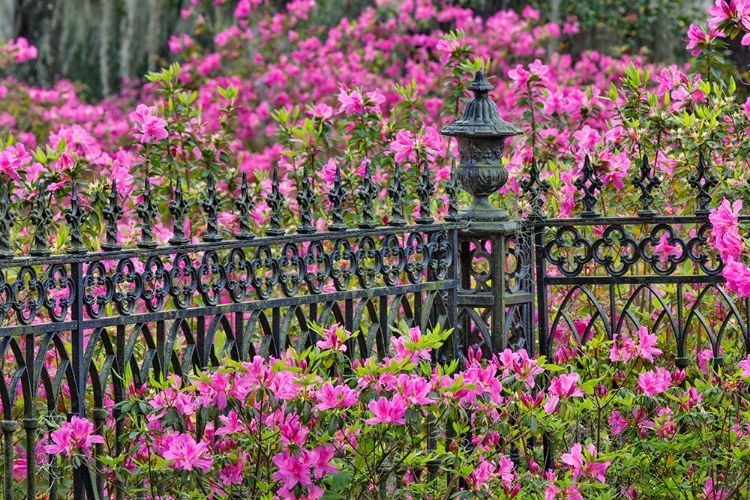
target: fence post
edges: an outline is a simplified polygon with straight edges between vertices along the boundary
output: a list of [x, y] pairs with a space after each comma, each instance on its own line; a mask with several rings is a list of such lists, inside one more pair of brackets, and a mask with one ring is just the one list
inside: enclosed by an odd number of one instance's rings
[[[461, 186], [472, 196], [472, 203], [468, 209], [458, 214], [461, 219], [469, 221], [468, 228], [460, 233], [460, 249], [461, 277], [459, 295], [459, 319], [457, 324], [462, 328], [461, 337], [464, 341], [463, 351], [476, 342], [485, 349], [485, 354], [500, 352], [508, 347], [509, 331], [513, 318], [506, 317], [510, 308], [516, 307], [530, 317], [520, 320], [521, 329], [532, 323], [533, 299], [532, 290], [511, 290], [506, 282], [506, 260], [509, 254], [509, 243], [515, 239], [516, 250], [521, 251], [523, 238], [515, 238], [523, 229], [518, 221], [511, 221], [507, 212], [489, 201], [489, 196], [498, 192], [508, 181], [508, 173], [502, 161], [505, 139], [522, 133], [521, 129], [501, 119], [496, 105], [487, 95], [494, 88], [486, 79], [483, 71], [478, 71], [468, 90], [474, 92], [474, 98], [468, 103], [463, 118], [442, 129], [441, 134], [456, 138], [460, 157], [457, 173]], [[486, 260], [486, 268], [475, 269], [474, 264]], [[531, 280], [525, 279], [524, 284], [530, 284]], [[524, 261], [531, 262], [528, 255]]]

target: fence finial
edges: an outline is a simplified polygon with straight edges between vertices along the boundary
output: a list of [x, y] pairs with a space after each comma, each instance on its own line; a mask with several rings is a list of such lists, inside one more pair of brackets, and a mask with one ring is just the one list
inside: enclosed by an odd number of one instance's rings
[[202, 204], [205, 214], [206, 212], [207, 232], [202, 241], [211, 242], [217, 242], [223, 240], [219, 232], [218, 221], [218, 214], [221, 209], [221, 202], [216, 191], [215, 180], [213, 173], [209, 173], [207, 181], [207, 197]]
[[425, 158], [423, 162], [423, 166], [420, 178], [416, 186], [416, 191], [420, 199], [420, 204], [419, 215], [416, 219], [417, 224], [430, 224], [435, 221], [430, 215], [431, 198], [435, 192], [435, 188], [432, 182], [427, 159]]
[[344, 231], [348, 228], [344, 222], [343, 204], [346, 197], [346, 193], [344, 189], [341, 177], [340, 166], [336, 162], [336, 167], [333, 187], [328, 194], [328, 198], [332, 205], [331, 212], [332, 222], [327, 226], [329, 231]]
[[316, 228], [312, 223], [312, 209], [317, 197], [312, 189], [309, 179], [307, 164], [305, 163], [303, 167], [303, 171], [300, 188], [296, 197], [298, 203], [300, 214], [300, 225], [296, 231], [301, 234], [310, 234], [316, 232]]
[[173, 227], [173, 237], [169, 239], [170, 245], [177, 246], [187, 244], [190, 240], [186, 235], [184, 230], [185, 224], [185, 217], [188, 207], [186, 200], [184, 199], [181, 178], [178, 176], [176, 180], [176, 184], [174, 192], [174, 197], [169, 204], [169, 210], [172, 215], [174, 220]]
[[394, 174], [388, 185], [388, 193], [392, 203], [392, 215], [388, 222], [388, 225], [393, 226], [401, 226], [406, 224], [406, 221], [404, 217], [404, 203], [403, 199], [407, 192], [406, 188], [403, 183], [401, 165], [396, 162], [394, 170]]
[[595, 192], [601, 190], [603, 183], [601, 179], [597, 176], [595, 171], [590, 162], [590, 158], [586, 154], [581, 177], [577, 178], [574, 182], [574, 186], [580, 189], [583, 193], [583, 197], [584, 211], [580, 213], [580, 217], [597, 217], [601, 214], [594, 209], [598, 201]]
[[149, 177], [146, 177], [144, 184], [143, 201], [137, 207], [137, 213], [141, 220], [141, 240], [137, 244], [138, 247], [144, 249], [152, 249], [157, 247], [157, 243], [154, 239], [153, 226], [153, 221], [157, 214], [157, 209], [153, 202], [151, 195], [151, 186]]
[[33, 256], [42, 257], [52, 254], [47, 245], [48, 229], [54, 215], [48, 205], [48, 201], [53, 197], [51, 192], [47, 197], [47, 192], [40, 190], [35, 199], [34, 206], [29, 215], [32, 223], [36, 228], [34, 236], [34, 245], [29, 254]]
[[71, 202], [70, 207], [65, 214], [65, 219], [69, 226], [71, 245], [66, 252], [70, 254], [79, 254], [88, 253], [88, 248], [83, 244], [82, 225], [87, 217], [87, 211], [80, 205], [80, 201], [77, 190], [77, 182], [73, 181], [72, 185]]
[[113, 180], [111, 185], [107, 203], [103, 209], [102, 213], [106, 221], [106, 230], [105, 241], [101, 245], [102, 250], [107, 251], [116, 251], [122, 249], [122, 245], [118, 245], [117, 238], [118, 230], [117, 223], [123, 216], [123, 210], [118, 203], [117, 180]]
[[358, 226], [363, 229], [371, 229], [376, 227], [374, 220], [374, 208], [373, 204], [377, 191], [372, 181], [370, 166], [370, 162], [369, 161], [365, 163], [365, 174], [362, 182], [362, 186], [358, 192], [358, 196], [362, 201], [362, 219]]
[[247, 179], [247, 173], [243, 171], [241, 183], [240, 195], [235, 202], [235, 206], [239, 213], [239, 222], [240, 228], [239, 232], [235, 234], [235, 238], [239, 240], [250, 240], [254, 238], [250, 221], [250, 212], [254, 206], [254, 200], [249, 191]]
[[17, 219], [17, 212], [13, 209], [10, 197], [10, 179], [0, 185], [0, 259], [14, 258], [14, 253], [11, 247], [10, 231]]
[[655, 198], [650, 192], [655, 188], [661, 185], [661, 180], [653, 172], [648, 160], [648, 155], [644, 153], [638, 175], [632, 180], [632, 184], [641, 190], [641, 194], [639, 198], [639, 202], [642, 208], [637, 212], [640, 217], [652, 217], [657, 214], [652, 208]]
[[523, 191], [529, 196], [529, 200], [532, 210], [532, 216], [539, 218], [544, 217], [542, 210], [544, 204], [544, 200], [541, 195], [545, 193], [551, 188], [550, 183], [546, 180], [541, 180], [540, 176], [540, 172], [536, 158], [532, 156], [530, 172], [530, 176], [528, 180], [522, 180], [519, 184]]
[[708, 166], [705, 161], [703, 152], [699, 151], [699, 161], [697, 167], [697, 171], [693, 173], [688, 177], [688, 181], [691, 186], [699, 191], [696, 197], [696, 202], [697, 206], [695, 211], [695, 215], [708, 215], [710, 208], [711, 196], [709, 191], [718, 185], [719, 180], [715, 174]]
[[279, 236], [285, 234], [285, 232], [281, 227], [281, 211], [284, 205], [284, 197], [280, 194], [278, 175], [278, 166], [274, 164], [272, 176], [272, 186], [271, 193], [267, 199], [267, 204], [271, 210], [270, 217], [270, 226], [266, 231], [266, 235], [271, 236]]
[[458, 190], [459, 186], [455, 159], [452, 159], [451, 166], [450, 177], [445, 189], [448, 200], [448, 211], [445, 220], [450, 222], [460, 220], [460, 216], [458, 214]]

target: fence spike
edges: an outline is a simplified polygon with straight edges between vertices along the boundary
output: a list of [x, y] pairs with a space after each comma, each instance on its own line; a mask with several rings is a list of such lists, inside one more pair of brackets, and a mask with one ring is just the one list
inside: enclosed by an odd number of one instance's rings
[[174, 219], [173, 226], [173, 236], [168, 241], [170, 245], [176, 246], [188, 244], [190, 240], [185, 233], [185, 218], [188, 208], [187, 201], [184, 199], [181, 178], [177, 176], [173, 199], [169, 203], [169, 210]]
[[358, 192], [358, 196], [362, 201], [362, 221], [358, 224], [359, 228], [366, 229], [371, 229], [376, 227], [376, 224], [374, 220], [374, 204], [373, 204], [377, 191], [373, 183], [370, 168], [370, 162], [368, 161], [365, 165], [365, 173], [362, 185]]
[[254, 206], [254, 200], [249, 191], [246, 172], [243, 172], [242, 175], [240, 195], [235, 202], [235, 207], [237, 208], [239, 215], [239, 222], [240, 228], [239, 232], [235, 234], [235, 238], [239, 240], [250, 240], [254, 238], [250, 221], [250, 213]]
[[204, 242], [217, 242], [223, 240], [219, 232], [218, 221], [218, 214], [221, 209], [222, 204], [216, 192], [215, 179], [213, 173], [209, 173], [207, 181], [207, 198], [203, 201], [202, 206], [206, 215], [207, 231], [206, 235], [202, 238]]
[[303, 173], [301, 181], [301, 185], [296, 197], [298, 203], [300, 216], [300, 225], [296, 231], [301, 234], [310, 234], [316, 232], [316, 228], [312, 223], [312, 209], [316, 200], [316, 196], [312, 188], [309, 180], [307, 164], [303, 165]]
[[105, 242], [100, 245], [103, 251], [116, 251], [122, 249], [122, 245], [119, 245], [117, 241], [118, 228], [117, 223], [123, 216], [123, 210], [118, 204], [118, 196], [116, 179], [111, 182], [110, 193], [108, 197], [108, 202], [103, 209], [102, 213], [106, 221]]
[[395, 166], [393, 178], [390, 180], [388, 188], [388, 193], [392, 202], [392, 215], [388, 223], [391, 226], [402, 226], [406, 224], [406, 221], [404, 217], [404, 204], [403, 199], [407, 192], [402, 179], [401, 165], [397, 162]]
[[12, 205], [10, 195], [10, 179], [0, 185], [0, 259], [14, 258], [10, 236], [10, 230], [17, 220], [17, 214]]
[[652, 175], [652, 169], [649, 163], [647, 154], [643, 154], [642, 160], [638, 175], [632, 180], [632, 184], [641, 190], [641, 194], [639, 198], [639, 202], [642, 208], [638, 211], [638, 215], [642, 217], [653, 217], [657, 213], [652, 209], [652, 205], [656, 198], [650, 192], [655, 188], [661, 185], [661, 180], [653, 173]]
[[416, 219], [417, 224], [430, 224], [434, 222], [434, 218], [430, 216], [431, 199], [435, 192], [435, 188], [432, 182], [428, 163], [426, 159], [422, 163], [423, 166], [421, 174], [416, 186], [416, 191], [420, 201], [419, 215]]
[[445, 189], [446, 189], [446, 194], [448, 198], [448, 211], [445, 220], [451, 222], [460, 220], [460, 216], [458, 214], [458, 199], [459, 185], [457, 176], [456, 161], [457, 160], [453, 159], [451, 165], [450, 177]]
[[52, 222], [53, 214], [48, 205], [48, 199], [51, 203], [52, 193], [46, 196], [46, 192], [40, 191], [35, 198], [34, 205], [29, 215], [32, 223], [36, 228], [33, 240], [34, 242], [30, 255], [37, 257], [49, 256], [51, 252], [48, 247], [47, 243], [48, 231], [50, 223]]
[[267, 199], [267, 203], [271, 210], [270, 219], [270, 226], [266, 231], [266, 235], [271, 236], [279, 236], [285, 234], [285, 232], [281, 227], [281, 211], [284, 205], [284, 198], [280, 193], [278, 177], [278, 170], [277, 165], [274, 164], [272, 176], [272, 188], [270, 196]]
[[583, 197], [584, 211], [580, 213], [580, 217], [597, 217], [601, 214], [594, 209], [598, 201], [595, 192], [601, 190], [603, 183], [601, 179], [597, 176], [595, 171], [590, 162], [589, 156], [586, 155], [582, 172], [582, 176], [575, 180], [574, 185], [583, 192]]
[[551, 186], [549, 182], [540, 178], [540, 172], [536, 158], [532, 156], [530, 174], [529, 179], [520, 181], [519, 184], [523, 191], [528, 195], [530, 204], [532, 208], [532, 216], [539, 218], [545, 217], [542, 208], [545, 202], [541, 195], [547, 192]]
[[705, 161], [704, 154], [700, 150], [697, 171], [689, 175], [688, 182], [693, 188], [698, 190], [696, 197], [696, 202], [697, 206], [695, 211], [695, 215], [709, 215], [711, 198], [710, 190], [718, 185], [719, 180], [715, 174], [708, 166]]
[[348, 228], [344, 222], [344, 215], [343, 204], [346, 198], [346, 193], [344, 189], [341, 177], [340, 167], [337, 162], [335, 172], [333, 189], [328, 192], [328, 197], [332, 205], [331, 212], [332, 222], [327, 226], [329, 231], [344, 231]]
[[138, 247], [144, 249], [152, 249], [157, 247], [157, 243], [154, 239], [153, 226], [153, 221], [157, 214], [157, 210], [153, 202], [151, 194], [151, 186], [149, 177], [146, 177], [144, 182], [143, 201], [137, 205], [137, 213], [141, 221], [141, 239], [137, 244]]
[[71, 246], [67, 249], [67, 253], [72, 254], [79, 254], [88, 253], [88, 248], [83, 244], [82, 225], [88, 214], [84, 207], [81, 206], [77, 187], [77, 182], [73, 181], [72, 185], [71, 202], [70, 207], [65, 214], [65, 219], [69, 226]]

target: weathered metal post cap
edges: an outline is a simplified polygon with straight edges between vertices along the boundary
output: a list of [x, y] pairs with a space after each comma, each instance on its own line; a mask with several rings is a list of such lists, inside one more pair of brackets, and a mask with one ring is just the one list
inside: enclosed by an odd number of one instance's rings
[[467, 89], [474, 92], [474, 98], [468, 104], [462, 118], [440, 130], [443, 135], [457, 138], [460, 159], [457, 176], [463, 188], [474, 197], [472, 204], [462, 217], [469, 220], [482, 221], [500, 221], [509, 219], [507, 212], [491, 204], [487, 198], [504, 186], [508, 178], [508, 173], [502, 162], [505, 138], [523, 133], [521, 129], [507, 122], [500, 117], [497, 106], [487, 95], [495, 87], [487, 81], [483, 71], [477, 71], [475, 78]]
[[446, 136], [457, 137], [470, 135], [487, 137], [492, 136], [504, 138], [522, 134], [521, 129], [501, 118], [496, 103], [489, 98], [488, 93], [496, 87], [488, 82], [483, 71], [477, 71], [474, 79], [467, 89], [474, 92], [475, 96], [467, 105], [463, 117], [452, 124], [443, 128], [440, 133]]

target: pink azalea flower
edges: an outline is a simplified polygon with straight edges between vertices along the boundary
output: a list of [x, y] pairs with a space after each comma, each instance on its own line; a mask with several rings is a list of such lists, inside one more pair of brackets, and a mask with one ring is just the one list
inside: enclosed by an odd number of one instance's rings
[[608, 420], [609, 425], [610, 424], [613, 435], [617, 435], [623, 432], [627, 427], [629, 423], [628, 420], [621, 416], [619, 412], [614, 410]]
[[637, 387], [647, 396], [652, 397], [665, 391], [670, 387], [672, 379], [671, 375], [667, 369], [659, 367], [654, 371], [642, 372], [639, 376]]
[[317, 342], [316, 346], [323, 350], [327, 350], [329, 349], [335, 352], [347, 352], [346, 340], [351, 336], [341, 325], [336, 324], [322, 330], [322, 339]]
[[311, 472], [311, 464], [304, 462], [297, 456], [288, 450], [284, 450], [283, 452], [274, 456], [272, 460], [278, 469], [273, 475], [274, 480], [282, 482], [283, 488], [290, 491], [294, 489], [297, 484], [304, 486], [308, 486], [312, 485]]
[[327, 445], [325, 446], [317, 446], [314, 450], [310, 451], [305, 450], [307, 454], [306, 458], [306, 462], [311, 464], [315, 469], [314, 475], [315, 479], [320, 479], [327, 474], [335, 474], [340, 469], [330, 463], [335, 454], [335, 449], [333, 445]]
[[583, 389], [577, 386], [580, 377], [578, 373], [573, 372], [569, 374], [564, 374], [553, 378], [550, 383], [548, 390], [548, 400], [543, 407], [548, 414], [554, 413], [561, 398], [576, 397], [583, 396], [585, 393]]
[[238, 415], [236, 411], [231, 410], [227, 416], [221, 415], [220, 414], [219, 419], [222, 425], [214, 432], [218, 436], [228, 435], [242, 430], [243, 428], [241, 424], [238, 419]]
[[742, 263], [735, 261], [729, 261], [722, 270], [722, 275], [726, 280], [725, 288], [729, 291], [736, 293], [739, 297], [744, 298], [750, 296], [750, 269]]
[[337, 408], [345, 408], [354, 405], [358, 400], [358, 395], [356, 391], [344, 385], [333, 386], [329, 381], [322, 385], [320, 389], [314, 393], [314, 397], [318, 403], [315, 407], [316, 410], [322, 411]]
[[721, 24], [726, 22], [739, 24], [745, 21], [750, 12], [750, 7], [747, 0], [715, 0], [715, 5], [709, 8], [709, 13], [712, 17], [708, 21], [710, 28], [715, 30]]
[[90, 457], [91, 455], [91, 445], [98, 443], [104, 443], [104, 437], [94, 434], [94, 425], [88, 420], [74, 415], [69, 422], [63, 422], [60, 428], [52, 432], [50, 438], [53, 444], [45, 446], [45, 451], [50, 454], [60, 454], [65, 453], [69, 460], [74, 453], [82, 453]]
[[657, 335], [648, 333], [648, 329], [644, 326], [641, 326], [638, 331], [639, 343], [637, 350], [639, 355], [643, 358], [653, 363], [654, 361], [654, 356], [662, 355], [662, 350], [653, 346], [656, 346], [658, 339]]
[[667, 233], [663, 233], [660, 238], [658, 243], [653, 248], [653, 254], [658, 257], [659, 262], [663, 263], [667, 263], [670, 261], [670, 257], [679, 258], [683, 254], [679, 245], [673, 245], [669, 243], [669, 236]]
[[750, 377], [750, 355], [747, 355], [749, 356], [745, 359], [739, 362], [738, 364], [741, 369], [741, 377]]
[[381, 397], [376, 401], [372, 401], [367, 405], [374, 416], [366, 420], [367, 424], [373, 425], [381, 423], [390, 423], [398, 425], [405, 425], [406, 401], [400, 395], [396, 394], [390, 401], [385, 397]]
[[222, 468], [219, 474], [221, 481], [227, 484], [241, 484], [243, 480], [243, 476], [244, 462], [241, 460], [236, 462], [227, 464]]
[[726, 262], [732, 260], [738, 260], [743, 248], [743, 244], [742, 239], [739, 233], [739, 214], [742, 207], [742, 200], [737, 200], [732, 204], [725, 198], [717, 209], [711, 211], [709, 215], [709, 219], [712, 225], [711, 236], [711, 241], [719, 251], [721, 258]]
[[695, 57], [701, 54], [703, 48], [707, 47], [714, 38], [725, 36], [723, 32], [711, 28], [708, 34], [701, 27], [691, 24], [687, 31], [688, 43], [686, 49], [691, 51], [691, 55]]
[[207, 473], [213, 465], [213, 459], [209, 457], [208, 446], [203, 442], [197, 442], [188, 434], [180, 434], [167, 441], [167, 449], [162, 455], [165, 460], [174, 460], [173, 466], [188, 471], [196, 469], [200, 469]]
[[573, 480], [576, 481], [579, 475], [585, 475], [602, 483], [606, 482], [605, 474], [607, 469], [611, 463], [610, 461], [596, 462], [597, 452], [596, 447], [592, 444], [587, 445], [586, 449], [588, 457], [584, 457], [582, 444], [576, 442], [571, 449], [570, 453], [566, 453], [561, 456], [561, 461], [570, 467], [573, 473]]
[[703, 491], [703, 500], [727, 500], [729, 497], [729, 493], [726, 489], [718, 487], [716, 480], [712, 477], [708, 477], [706, 480]]
[[143, 104], [139, 104], [134, 112], [130, 113], [129, 117], [134, 123], [132, 130], [137, 140], [144, 144], [164, 139], [169, 135], [166, 129], [166, 121], [160, 117], [156, 116], [156, 108], [152, 106], [150, 107]]

